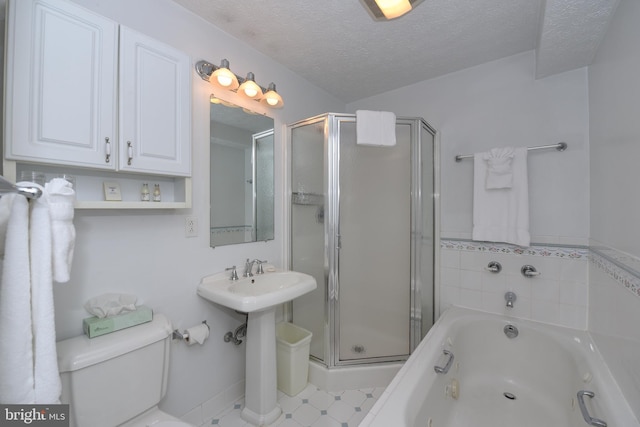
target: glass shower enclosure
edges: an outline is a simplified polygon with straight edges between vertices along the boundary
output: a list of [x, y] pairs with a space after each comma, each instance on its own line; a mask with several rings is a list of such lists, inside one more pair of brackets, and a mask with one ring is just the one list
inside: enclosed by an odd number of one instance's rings
[[310, 356], [328, 367], [405, 360], [433, 324], [434, 309], [435, 201], [434, 184], [435, 130], [421, 118], [396, 118], [396, 145], [380, 147], [356, 144], [356, 115], [329, 113], [292, 124], [288, 127], [291, 157], [290, 250], [290, 269], [313, 275], [319, 285], [316, 290], [293, 301], [291, 312], [292, 322], [313, 332]]

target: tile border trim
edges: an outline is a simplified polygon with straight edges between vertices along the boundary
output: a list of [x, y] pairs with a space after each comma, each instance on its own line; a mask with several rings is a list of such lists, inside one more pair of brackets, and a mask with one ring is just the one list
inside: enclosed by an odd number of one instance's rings
[[593, 246], [589, 258], [591, 264], [602, 271], [621, 285], [637, 297], [640, 297], [640, 273], [637, 268], [640, 263], [640, 260], [618, 251], [611, 248], [599, 247]]
[[575, 259], [587, 259], [589, 252], [589, 248], [585, 246], [557, 245], [555, 244], [538, 244], [534, 243], [529, 247], [522, 247], [505, 243], [500, 243], [473, 241], [461, 239], [441, 239], [440, 244], [440, 249], [449, 249], [476, 252], [484, 252], [509, 255], [527, 255]]
[[640, 297], [640, 259], [614, 249], [602, 246], [581, 246], [532, 243], [530, 247], [525, 248], [514, 245], [504, 243], [482, 242], [450, 238], [440, 240], [440, 249], [444, 249], [475, 252], [484, 252], [509, 255], [523, 255], [549, 257], [569, 259], [588, 259], [591, 265], [602, 271], [637, 297]]

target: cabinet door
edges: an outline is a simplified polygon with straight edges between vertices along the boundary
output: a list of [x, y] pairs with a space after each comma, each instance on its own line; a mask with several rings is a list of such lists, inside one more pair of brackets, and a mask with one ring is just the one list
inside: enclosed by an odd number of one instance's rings
[[123, 170], [181, 176], [189, 176], [191, 172], [191, 119], [191, 75], [190, 58], [182, 52], [139, 33], [122, 26], [120, 32], [120, 145], [119, 168]]
[[113, 169], [116, 159], [114, 146], [112, 156], [107, 156], [116, 137], [117, 53], [117, 24], [66, 1], [56, 0], [17, 0], [9, 3], [5, 113], [6, 114], [5, 155], [8, 159]]

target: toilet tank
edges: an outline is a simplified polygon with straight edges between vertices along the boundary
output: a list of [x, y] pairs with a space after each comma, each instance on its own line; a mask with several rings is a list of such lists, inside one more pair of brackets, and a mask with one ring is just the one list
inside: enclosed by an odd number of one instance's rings
[[71, 427], [114, 427], [157, 405], [166, 393], [166, 389], [170, 347], [171, 325], [167, 318], [161, 314], [154, 314], [153, 321], [91, 339], [84, 335], [57, 342], [58, 363], [62, 382], [62, 394], [61, 401], [70, 405]]

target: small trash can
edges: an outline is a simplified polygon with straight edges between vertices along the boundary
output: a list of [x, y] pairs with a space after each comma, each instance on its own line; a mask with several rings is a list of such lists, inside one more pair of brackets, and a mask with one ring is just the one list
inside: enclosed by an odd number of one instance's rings
[[277, 365], [277, 381], [278, 389], [290, 396], [294, 396], [301, 392], [307, 385], [308, 377], [310, 343], [312, 336], [312, 332], [288, 322], [281, 322], [276, 325]]

